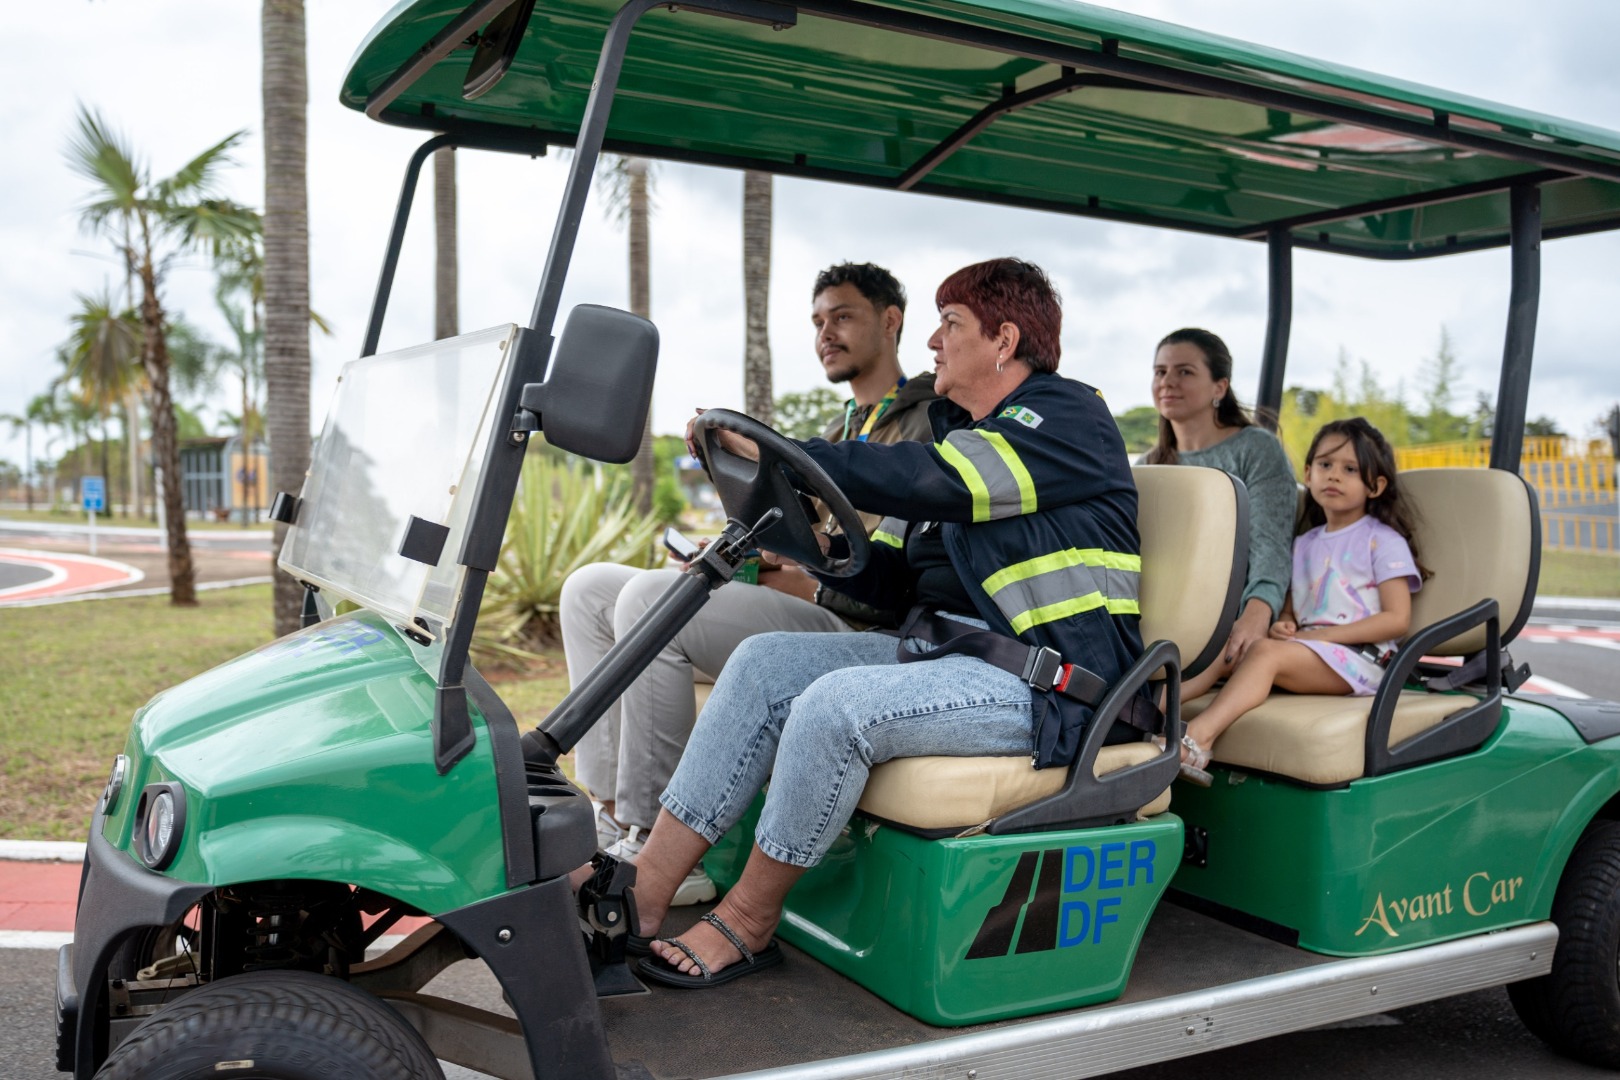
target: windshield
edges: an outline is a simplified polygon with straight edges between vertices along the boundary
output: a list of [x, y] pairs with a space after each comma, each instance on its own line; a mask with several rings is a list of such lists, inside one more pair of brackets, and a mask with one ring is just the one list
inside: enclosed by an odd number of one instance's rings
[[[437, 639], [456, 613], [466, 570], [457, 561], [481, 476], [496, 390], [503, 382], [516, 327], [507, 325], [353, 361], [344, 367], [306, 478], [297, 520], [288, 533], [278, 564], [291, 575], [322, 590], [328, 603], [345, 598]], [[448, 527], [449, 535], [434, 567], [397, 554], [410, 516]]]

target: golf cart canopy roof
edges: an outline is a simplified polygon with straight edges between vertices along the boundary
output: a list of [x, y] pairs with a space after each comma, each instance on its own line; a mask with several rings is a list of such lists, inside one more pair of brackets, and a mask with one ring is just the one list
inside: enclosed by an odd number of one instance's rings
[[[671, 4], [647, 11], [632, 34], [604, 145], [612, 151], [936, 194], [1242, 238], [1286, 234], [1296, 246], [1385, 258], [1413, 258], [1502, 245], [1509, 237], [1509, 187], [1529, 182], [1542, 186], [1542, 236], [1559, 237], [1620, 227], [1620, 133], [1530, 113], [1068, 0], [971, 0], [898, 2], [705, 0], [703, 7], [728, 6], [738, 18]], [[573, 143], [616, 3], [603, 0], [408, 0], [396, 6], [361, 44], [343, 84], [341, 101], [384, 122], [456, 134], [464, 144]], [[485, 66], [468, 79], [477, 53], [511, 56], [503, 76]]]

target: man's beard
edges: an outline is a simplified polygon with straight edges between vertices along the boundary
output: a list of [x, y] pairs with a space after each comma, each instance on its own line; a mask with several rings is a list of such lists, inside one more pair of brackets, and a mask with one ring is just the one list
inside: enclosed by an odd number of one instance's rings
[[860, 364], [846, 352], [838, 354], [837, 358], [832, 361], [833, 366], [828, 366], [828, 362], [824, 360], [824, 371], [829, 382], [836, 385], [848, 382], [861, 373], [862, 369]]

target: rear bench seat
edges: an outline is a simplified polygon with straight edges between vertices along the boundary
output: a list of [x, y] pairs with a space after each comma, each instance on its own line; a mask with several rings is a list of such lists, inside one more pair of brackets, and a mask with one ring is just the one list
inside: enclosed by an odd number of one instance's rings
[[[1217, 470], [1167, 466], [1137, 466], [1132, 470], [1138, 487], [1142, 565], [1140, 599], [1143, 642], [1168, 641], [1174, 645], [1187, 675], [1204, 669], [1226, 640], [1247, 566], [1247, 498], [1241, 482]], [[1069, 784], [1072, 768], [1035, 770], [1028, 757], [921, 757], [894, 760], [872, 768], [859, 811], [912, 830], [937, 835], [980, 830], [1015, 811], [1060, 795]], [[1166, 756], [1149, 742], [1094, 747], [1089, 737], [1079, 761], [1094, 753], [1093, 776], [1101, 777]], [[1119, 820], [1157, 815], [1169, 808], [1169, 768], [1163, 788], [1156, 788], [1147, 801], [1114, 808]], [[1063, 822], [1063, 814], [1053, 811], [1044, 821], [1019, 822], [1018, 829]]]
[[[1494, 730], [1500, 714], [1500, 684], [1476, 696], [1401, 690], [1395, 680], [1414, 670], [1420, 657], [1465, 657], [1506, 646], [1525, 623], [1533, 600], [1539, 563], [1539, 523], [1534, 494], [1519, 476], [1498, 469], [1415, 469], [1399, 477], [1406, 497], [1419, 514], [1415, 539], [1419, 560], [1434, 573], [1413, 598], [1412, 627], [1376, 698], [1276, 694], [1233, 724], [1213, 746], [1213, 760], [1219, 764], [1276, 775], [1314, 786], [1334, 786], [1477, 748]], [[1214, 699], [1213, 693], [1184, 704], [1184, 719], [1193, 719]], [[1500, 631], [1493, 641], [1482, 603], [1494, 600]], [[1369, 739], [1369, 720], [1376, 712], [1379, 721]]]

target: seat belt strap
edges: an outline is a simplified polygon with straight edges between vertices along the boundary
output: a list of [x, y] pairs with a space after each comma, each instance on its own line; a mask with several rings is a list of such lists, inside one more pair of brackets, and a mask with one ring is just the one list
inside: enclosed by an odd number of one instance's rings
[[[901, 663], [925, 661], [951, 655], [973, 656], [1018, 676], [1038, 692], [1052, 691], [1092, 708], [1100, 704], [1110, 686], [1102, 677], [1080, 665], [1064, 662], [1060, 653], [1048, 646], [1033, 646], [1007, 636], [936, 615], [922, 606], [914, 607], [898, 631], [885, 631], [898, 637], [897, 660]], [[1120, 718], [1143, 731], [1156, 732], [1161, 728], [1162, 715], [1152, 703], [1138, 694]], [[905, 648], [904, 640], [912, 636], [937, 646], [930, 652], [913, 652]]]

